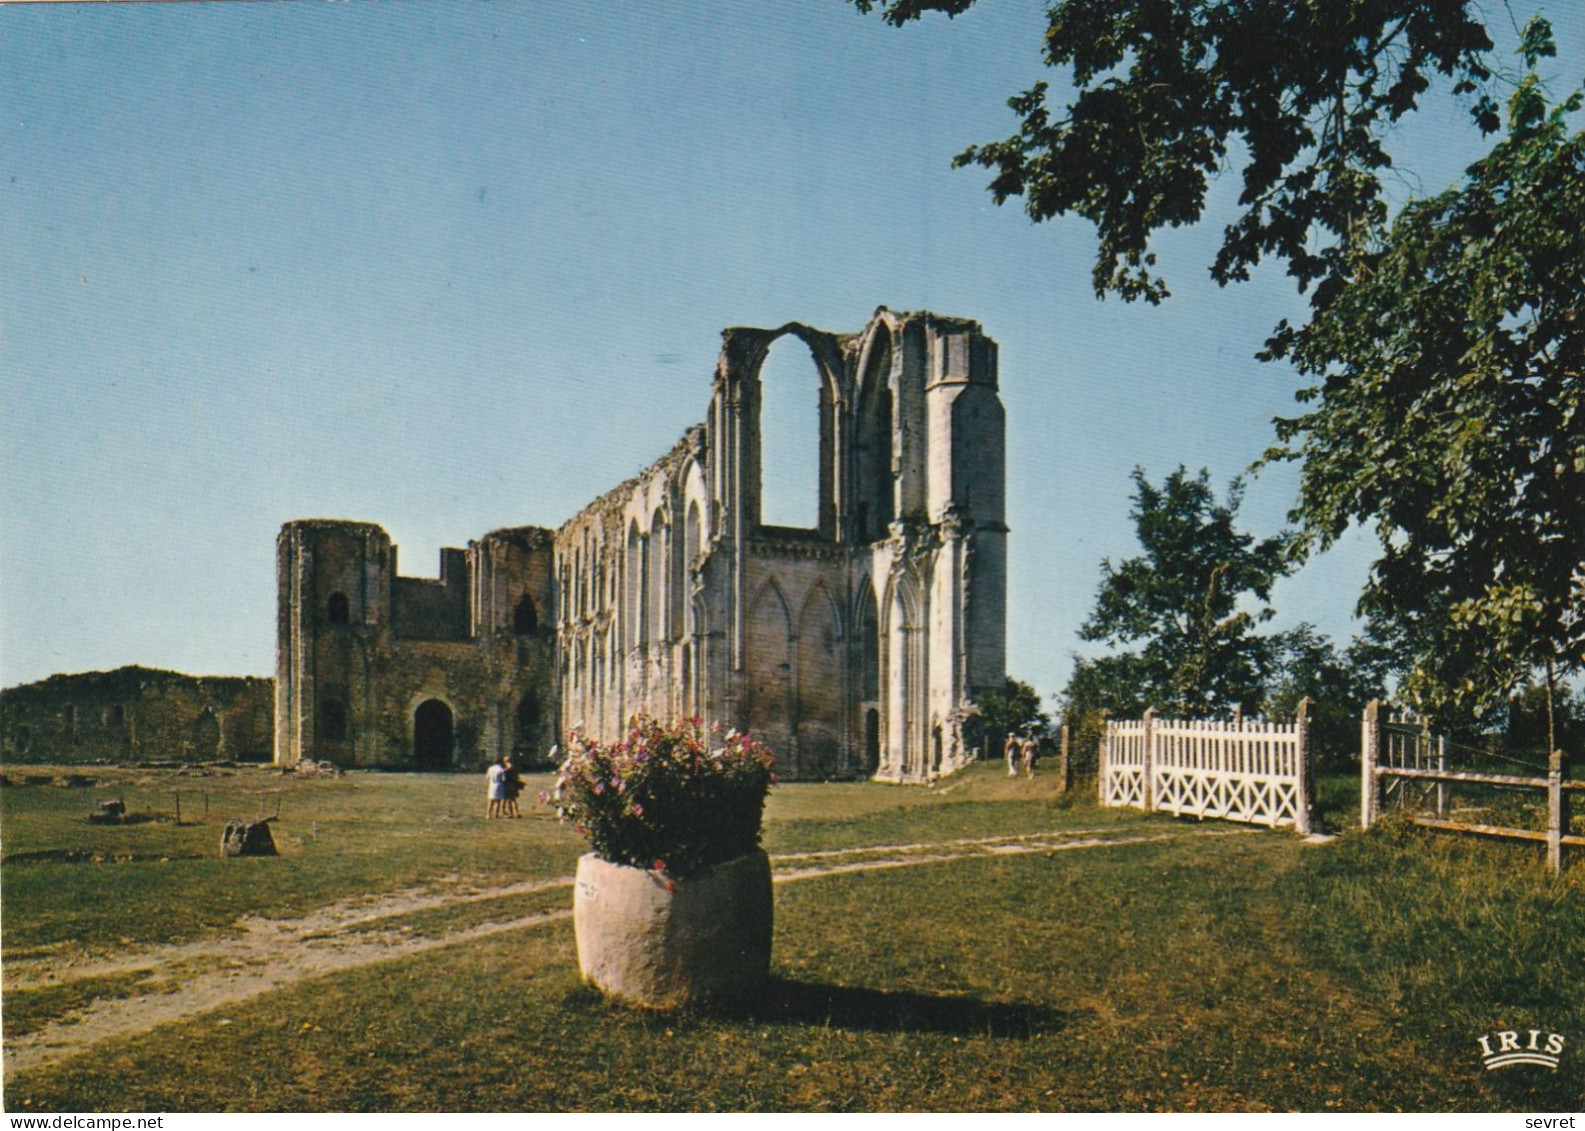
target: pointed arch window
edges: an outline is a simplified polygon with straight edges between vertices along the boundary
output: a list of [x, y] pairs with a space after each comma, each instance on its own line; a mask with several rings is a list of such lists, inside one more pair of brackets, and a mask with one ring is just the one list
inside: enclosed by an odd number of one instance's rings
[[812, 530], [820, 528], [824, 501], [830, 496], [825, 467], [830, 461], [829, 430], [822, 425], [827, 401], [823, 378], [808, 343], [793, 333], [772, 342], [759, 368], [758, 473], [760, 492], [760, 521], [762, 525]]
[[538, 627], [536, 607], [531, 594], [525, 593], [514, 608], [513, 617], [513, 630], [515, 634], [522, 636], [534, 633]]

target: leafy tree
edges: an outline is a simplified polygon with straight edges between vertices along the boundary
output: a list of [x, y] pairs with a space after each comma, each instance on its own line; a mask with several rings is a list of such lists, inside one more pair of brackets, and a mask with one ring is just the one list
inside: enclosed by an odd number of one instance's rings
[[[1423, 710], [1465, 718], [1501, 708], [1507, 691], [1535, 675], [1555, 698], [1562, 680], [1585, 667], [1585, 571], [1579, 499], [1585, 498], [1585, 415], [1581, 411], [1585, 318], [1585, 142], [1566, 123], [1581, 105], [1577, 95], [1551, 108], [1533, 70], [1554, 48], [1546, 21], [1534, 18], [1523, 32], [1521, 50], [1529, 71], [1508, 100], [1505, 137], [1449, 193], [1405, 208], [1389, 231], [1383, 189], [1392, 130], [1437, 81], [1470, 98], [1471, 118], [1484, 134], [1502, 130], [1505, 117], [1490, 90], [1492, 44], [1474, 0], [1054, 0], [1049, 8], [1044, 61], [1069, 73], [1073, 94], [1059, 107], [1044, 82], [1010, 100], [1021, 129], [1006, 140], [968, 148], [955, 161], [995, 170], [990, 188], [998, 203], [1019, 196], [1033, 221], [1077, 213], [1097, 225], [1096, 291], [1157, 302], [1168, 293], [1150, 248], [1157, 231], [1201, 220], [1210, 177], [1236, 168], [1242, 174], [1241, 214], [1227, 227], [1211, 273], [1221, 283], [1242, 279], [1263, 259], [1278, 259], [1312, 299], [1308, 326], [1279, 325], [1262, 357], [1290, 360], [1319, 382], [1299, 395], [1313, 409], [1279, 425], [1279, 457], [1305, 460], [1298, 516], [1308, 549], [1329, 546], [1352, 521], [1374, 523], [1384, 546], [1361, 602], [1381, 643], [1396, 649], [1405, 694]], [[960, 15], [974, 0], [852, 0], [899, 27], [930, 12]]]
[[1144, 685], [1143, 663], [1138, 655], [1120, 653], [1097, 658], [1074, 657], [1074, 668], [1064, 689], [1054, 697], [1069, 730], [1070, 768], [1074, 775], [1092, 775], [1098, 771], [1098, 754], [1106, 718], [1139, 718], [1149, 706], [1141, 692]]
[[[1095, 223], [1099, 246], [1092, 277], [1096, 291], [1157, 302], [1169, 292], [1156, 272], [1151, 240], [1159, 229], [1193, 224], [1202, 217], [1210, 178], [1235, 169], [1242, 172], [1241, 215], [1227, 227], [1211, 273], [1221, 283], [1244, 278], [1262, 258], [1281, 258], [1302, 290], [1317, 283], [1314, 302], [1322, 308], [1351, 273], [1352, 248], [1387, 216], [1381, 178], [1394, 163], [1386, 145], [1394, 124], [1411, 112], [1439, 76], [1459, 94], [1474, 94], [1470, 112], [1483, 133], [1498, 129], [1497, 106], [1482, 89], [1492, 74], [1486, 57], [1493, 46], [1473, 0], [1057, 0], [1049, 5], [1043, 55], [1047, 66], [1067, 69], [1075, 94], [1067, 106], [1053, 106], [1046, 81], [1008, 100], [1022, 122], [1015, 136], [962, 151], [954, 163], [994, 169], [990, 190], [998, 204], [1017, 196], [1036, 223], [1072, 212]], [[879, 7], [885, 20], [899, 27], [933, 11], [955, 17], [975, 0], [852, 0], [861, 13]]]
[[985, 741], [984, 753], [987, 758], [999, 757], [1008, 733], [1018, 733], [1039, 737], [1045, 735], [1050, 725], [1049, 717], [1041, 710], [1041, 696], [1029, 683], [1009, 678], [1003, 688], [983, 693], [978, 698]]
[[1585, 739], [1585, 694], [1566, 686], [1556, 687], [1549, 698], [1545, 684], [1530, 684], [1520, 689], [1510, 698], [1507, 711], [1506, 744], [1511, 751], [1522, 754], [1541, 755], [1543, 760], [1547, 751], [1558, 748], [1577, 750]]
[[1124, 669], [1137, 680], [1137, 694], [1150, 705], [1168, 713], [1204, 717], [1237, 708], [1257, 709], [1270, 661], [1269, 642], [1253, 630], [1274, 612], [1264, 603], [1253, 612], [1243, 606], [1246, 594], [1266, 603], [1272, 583], [1288, 570], [1285, 536], [1258, 541], [1233, 526], [1242, 495], [1242, 481], [1234, 479], [1225, 502], [1217, 504], [1205, 469], [1192, 478], [1181, 465], [1158, 489], [1136, 467], [1133, 519], [1144, 554], [1114, 565], [1107, 559], [1095, 610], [1080, 630], [1081, 638], [1119, 645], [1142, 644], [1132, 662], [1100, 673], [1111, 676]]
[[1585, 226], [1585, 134], [1568, 128], [1567, 118], [1582, 106], [1579, 93], [1550, 108], [1532, 67], [1552, 46], [1544, 21], [1531, 21], [1523, 48], [1532, 72], [1509, 99], [1506, 136], [1447, 193], [1406, 207], [1383, 239], [1362, 251], [1357, 276], [1305, 328], [1283, 328], [1271, 343], [1271, 356], [1286, 355], [1316, 383], [1299, 394], [1310, 410], [1277, 423], [1282, 445], [1267, 458], [1303, 460], [1297, 519], [1306, 548], [1326, 548], [1354, 522], [1373, 523], [1383, 545], [1359, 604], [1406, 671], [1401, 689], [1425, 711], [1450, 714], [1500, 708], [1511, 690], [1536, 672], [1548, 688], [1585, 667]]
[[1307, 622], [1291, 630], [1276, 634], [1271, 641], [1272, 676], [1264, 703], [1264, 713], [1274, 721], [1293, 721], [1301, 699], [1310, 698], [1314, 705], [1311, 727], [1311, 746], [1323, 765], [1341, 766], [1358, 757], [1361, 713], [1371, 699], [1385, 697], [1384, 681], [1369, 644], [1357, 642], [1340, 655], [1331, 640]]

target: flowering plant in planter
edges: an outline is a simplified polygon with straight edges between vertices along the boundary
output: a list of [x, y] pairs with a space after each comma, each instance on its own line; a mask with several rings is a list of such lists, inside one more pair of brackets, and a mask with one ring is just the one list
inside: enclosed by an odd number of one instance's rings
[[758, 850], [765, 797], [774, 780], [774, 755], [763, 745], [733, 730], [721, 735], [719, 725], [707, 733], [699, 718], [683, 719], [672, 725], [638, 715], [623, 740], [606, 745], [571, 732], [554, 793], [540, 797], [589, 839], [594, 854], [608, 862], [659, 871], [676, 880]]

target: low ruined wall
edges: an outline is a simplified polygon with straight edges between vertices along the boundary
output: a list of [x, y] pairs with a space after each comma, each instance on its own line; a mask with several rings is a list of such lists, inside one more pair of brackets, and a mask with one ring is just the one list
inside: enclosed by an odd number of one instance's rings
[[201, 677], [128, 666], [114, 671], [53, 676], [43, 681], [0, 691], [0, 761], [8, 764], [170, 760], [189, 761], [268, 761], [272, 755], [274, 690], [272, 679], [251, 677]]

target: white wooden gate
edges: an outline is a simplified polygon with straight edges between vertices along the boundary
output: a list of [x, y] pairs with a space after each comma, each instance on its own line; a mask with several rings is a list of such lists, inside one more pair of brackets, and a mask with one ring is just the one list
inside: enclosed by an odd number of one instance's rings
[[1304, 833], [1310, 832], [1312, 793], [1308, 735], [1309, 700], [1303, 701], [1295, 724], [1158, 719], [1152, 709], [1142, 720], [1108, 722], [1101, 757], [1099, 784], [1101, 804], [1275, 826], [1289, 825]]
[[[1379, 701], [1371, 701], [1363, 714], [1361, 744], [1361, 825], [1368, 830], [1387, 805], [1405, 810], [1415, 825], [1473, 835], [1545, 843], [1547, 866], [1555, 873], [1563, 870], [1565, 849], [1585, 849], [1585, 836], [1571, 834], [1571, 793], [1585, 793], [1585, 781], [1570, 778], [1570, 760], [1562, 749], [1551, 750], [1544, 776], [1522, 775], [1450, 768], [1448, 754], [1450, 744], [1482, 761], [1489, 757], [1529, 764], [1473, 747], [1450, 743], [1445, 736], [1432, 736], [1427, 719], [1407, 711], [1394, 713]], [[1481, 787], [1546, 793], [1546, 821], [1544, 829], [1522, 828], [1450, 819], [1452, 790], [1490, 794]], [[1465, 807], [1475, 798], [1464, 797]]]

